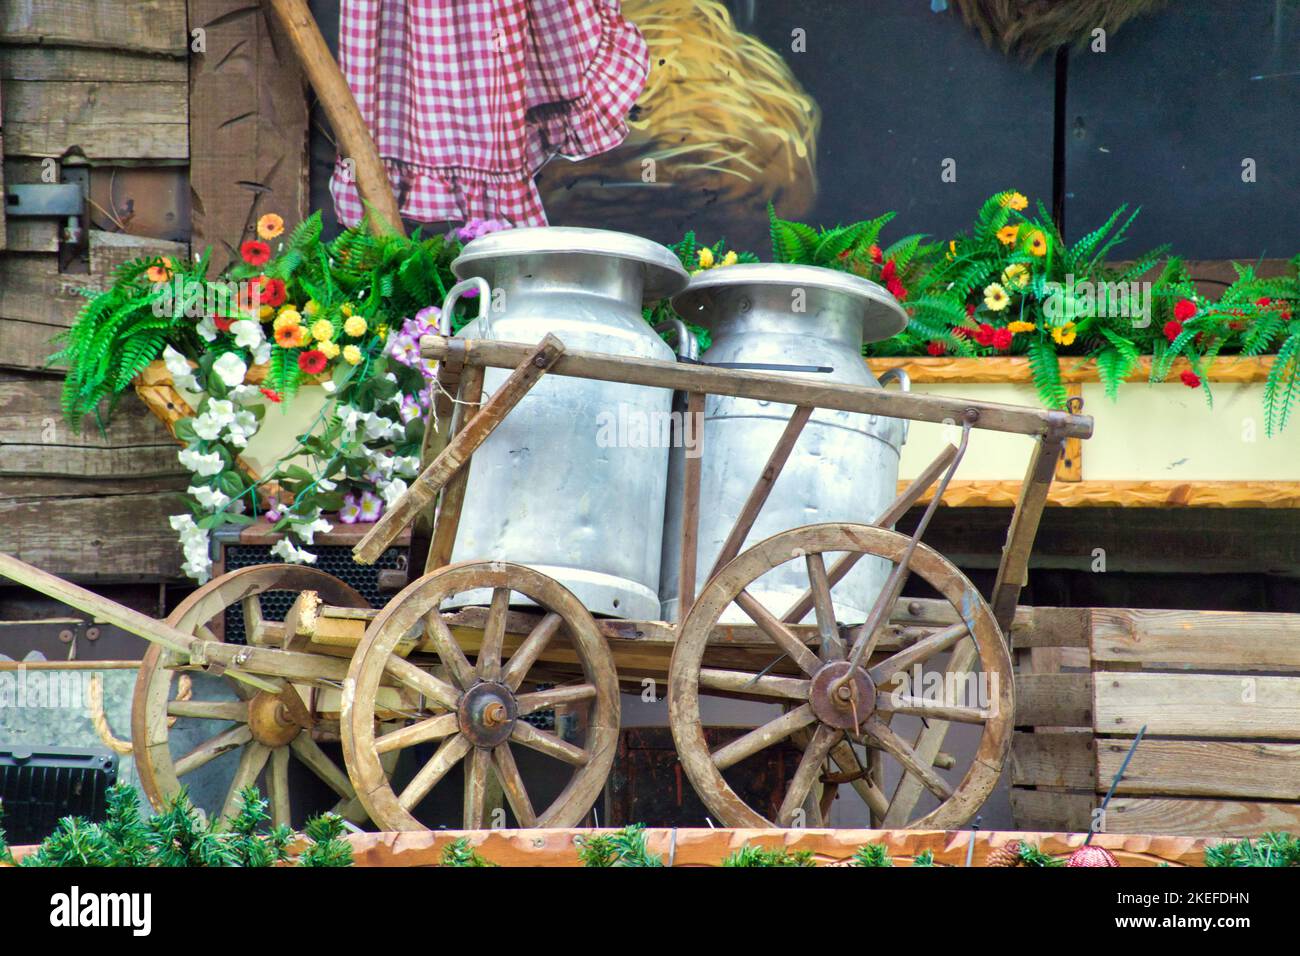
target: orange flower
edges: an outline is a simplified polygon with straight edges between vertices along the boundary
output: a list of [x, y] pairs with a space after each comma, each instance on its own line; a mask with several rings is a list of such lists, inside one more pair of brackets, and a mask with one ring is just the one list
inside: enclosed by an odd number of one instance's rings
[[257, 232], [260, 238], [267, 240], [275, 238], [282, 234], [284, 230], [284, 219], [276, 213], [268, 213], [259, 218], [257, 225]]
[[166, 283], [172, 278], [172, 261], [167, 257], [161, 257], [159, 265], [150, 266], [146, 271], [145, 275], [148, 280], [156, 284]]
[[305, 337], [305, 330], [299, 325], [285, 325], [275, 331], [274, 336], [277, 344], [284, 348], [296, 348], [303, 344]]
[[1025, 209], [1028, 203], [1027, 199], [1023, 194], [1013, 190], [1002, 194], [999, 201], [1004, 208], [1010, 208], [1017, 211]]
[[1015, 225], [1009, 225], [1000, 229], [997, 234], [997, 238], [1002, 244], [1010, 246], [1015, 243], [1018, 233], [1019, 227]]
[[1031, 254], [1037, 257], [1043, 257], [1047, 250], [1047, 240], [1045, 236], [1041, 231], [1035, 230], [1031, 235], [1029, 241], [1029, 250]]

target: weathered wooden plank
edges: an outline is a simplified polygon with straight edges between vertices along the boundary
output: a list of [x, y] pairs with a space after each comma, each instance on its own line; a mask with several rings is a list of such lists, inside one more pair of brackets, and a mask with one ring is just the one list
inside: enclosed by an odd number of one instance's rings
[[1300, 615], [1288, 614], [1099, 608], [1093, 611], [1092, 651], [1094, 660], [1221, 670], [1300, 670]]
[[90, 274], [59, 274], [56, 256], [6, 252], [0, 259], [0, 320], [16, 319], [56, 326], [70, 326], [86, 300], [79, 293], [80, 289], [102, 290], [106, 287], [104, 277]]
[[1092, 675], [1085, 673], [1066, 674], [1015, 674], [1016, 709], [1015, 724], [1022, 726], [1092, 727]]
[[1094, 739], [1089, 731], [1073, 733], [1017, 733], [1013, 735], [1011, 758], [1011, 783], [1015, 786], [1039, 786], [1091, 791], [1096, 789], [1097, 775], [1097, 761], [1094, 751]]
[[173, 492], [185, 492], [193, 477], [186, 473], [179, 475], [166, 475], [154, 477], [142, 477], [123, 475], [105, 478], [0, 476], [0, 499], [29, 499], [108, 497], [123, 494], [163, 494]]
[[1095, 728], [1102, 734], [1134, 735], [1145, 724], [1150, 735], [1186, 736], [1237, 739], [1270, 738], [1300, 741], [1300, 677], [1104, 672], [1094, 674]]
[[[1047, 497], [1048, 506], [1078, 508], [1106, 507], [1179, 509], [1186, 508], [1300, 508], [1300, 481], [1250, 481], [1094, 480], [1053, 483]], [[951, 508], [1010, 508], [1016, 506], [1022, 485], [1019, 480], [953, 480], [945, 491], [943, 503]], [[928, 495], [919, 500], [923, 504], [930, 500]], [[906, 482], [899, 482], [899, 490], [905, 486]]]
[[190, 24], [206, 32], [207, 51], [190, 61], [191, 186], [193, 193], [193, 239], [196, 249], [213, 246], [213, 269], [220, 270], [234, 258], [239, 241], [249, 237], [257, 218], [268, 211], [282, 215], [289, 230], [307, 215], [309, 203], [307, 144], [309, 116], [304, 78], [288, 40], [265, 4], [236, 0], [188, 0]]
[[185, 56], [188, 46], [185, 0], [59, 0], [58, 4], [34, 0], [15, 0], [0, 6], [0, 43], [82, 46]]
[[11, 252], [36, 253], [58, 253], [61, 224], [57, 220], [10, 218], [4, 222], [5, 242], [3, 248]]
[[[1286, 799], [1300, 799], [1300, 744], [1144, 739], [1135, 753], [1116, 792], [1123, 794], [1147, 794]], [[1103, 787], [1113, 778], [1131, 745], [1131, 741], [1099, 738], [1096, 743], [1096, 777]]]
[[66, 370], [66, 363], [59, 362], [48, 366], [45, 362], [56, 349], [51, 343], [55, 335], [66, 330], [63, 326], [0, 317], [0, 368], [39, 372], [57, 372]]
[[1010, 800], [1014, 825], [1017, 829], [1076, 832], [1086, 832], [1091, 825], [1092, 813], [1099, 800], [1095, 794], [1045, 790], [1033, 790], [1013, 787], [1010, 792]]
[[125, 83], [187, 82], [188, 65], [185, 59], [142, 54], [134, 55], [115, 49], [89, 49], [82, 47], [13, 46], [6, 48], [0, 60], [0, 79], [43, 81], [83, 81]]
[[62, 577], [84, 581], [133, 581], [180, 577], [180, 553], [175, 534], [168, 525], [167, 516], [183, 511], [183, 506], [168, 495], [132, 494], [106, 497], [0, 500], [0, 550]]
[[1092, 609], [1087, 608], [1039, 607], [1019, 606], [1016, 611], [1011, 628], [1011, 645], [1014, 649], [1040, 647], [1088, 647]]
[[1107, 808], [1103, 828], [1109, 833], [1142, 833], [1157, 829], [1164, 834], [1230, 837], [1256, 837], [1267, 831], [1300, 831], [1300, 803], [1217, 800], [1120, 797], [1116, 796]]
[[13, 155], [61, 157], [74, 146], [90, 160], [125, 159], [185, 159], [189, 157], [188, 88], [184, 82], [158, 81], [149, 83], [80, 81], [44, 81], [6, 80], [5, 87], [6, 150]]

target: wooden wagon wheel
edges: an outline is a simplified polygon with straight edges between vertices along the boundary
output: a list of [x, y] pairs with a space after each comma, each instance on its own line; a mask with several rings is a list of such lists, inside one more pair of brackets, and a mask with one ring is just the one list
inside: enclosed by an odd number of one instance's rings
[[[159, 808], [182, 787], [182, 778], [235, 749], [241, 753], [219, 817], [224, 821], [239, 809], [238, 791], [264, 776], [274, 824], [292, 822], [288, 778], [290, 757], [296, 757], [341, 797], [337, 811], [355, 819], [364, 819], [347, 775], [304, 730], [312, 722], [297, 691], [287, 685], [282, 695], [256, 690], [229, 678], [221, 682], [237, 699], [194, 699], [189, 688], [195, 686], [180, 668], [189, 663], [156, 643], [144, 653], [134, 690], [132, 712], [133, 753], [141, 785], [152, 806]], [[327, 603], [356, 608], [370, 607], [365, 598], [347, 584], [320, 570], [295, 565], [269, 564], [241, 568], [210, 581], [185, 598], [166, 620], [180, 630], [211, 640], [220, 640], [208, 625], [235, 604], [242, 605], [249, 644], [256, 644], [265, 621], [259, 596], [269, 591], [317, 591]], [[178, 758], [172, 755], [171, 734], [175, 723], [194, 720], [217, 720], [229, 725]]]
[[[708, 582], [680, 628], [669, 674], [669, 720], [679, 756], [702, 802], [728, 827], [791, 826], [829, 761], [833, 775], [849, 778], [875, 814], [889, 826], [955, 828], [970, 818], [995, 786], [1010, 742], [1014, 703], [1009, 654], [991, 611], [969, 580], [934, 550], [919, 544], [909, 567], [956, 609], [959, 623], [941, 629], [882, 660], [850, 670], [851, 649], [872, 636], [849, 628], [851, 646], [846, 647], [836, 623], [826, 555], [877, 556], [897, 563], [908, 545], [908, 537], [870, 525], [832, 523], [802, 527], [770, 537], [733, 559]], [[705, 668], [701, 664], [710, 635], [724, 610], [734, 601], [776, 645], [773, 653], [803, 672], [796, 676]], [[805, 749], [773, 823], [741, 799], [724, 778], [723, 771], [766, 748], [794, 736]], [[979, 747], [962, 781], [954, 786], [932, 767], [938, 745], [913, 746], [889, 726], [893, 713], [925, 717], [932, 728], [949, 720], [983, 726]], [[745, 590], [765, 573], [793, 559], [805, 562], [811, 584], [803, 608], [813, 608], [822, 638], [820, 655], [794, 635], [782, 620], [803, 618], [802, 609], [777, 618]], [[978, 660], [989, 695], [986, 707], [932, 701], [883, 689], [894, 677], [952, 648], [948, 672], [972, 673]], [[700, 694], [711, 692], [746, 696], [785, 705], [784, 714], [710, 753], [700, 714]], [[860, 761], [851, 743], [861, 742], [896, 760], [905, 772], [891, 801], [874, 782], [855, 773]], [[935, 795], [940, 806], [918, 819], [908, 821], [922, 787]]]
[[[446, 566], [415, 581], [393, 598], [372, 622], [354, 655], [345, 687], [342, 732], [346, 764], [357, 791], [371, 818], [385, 830], [425, 830], [413, 811], [458, 762], [465, 760], [463, 818], [464, 829], [483, 828], [489, 768], [496, 776], [520, 827], [564, 827], [578, 825], [601, 791], [615, 754], [619, 716], [618, 686], [612, 655], [590, 614], [570, 592], [553, 579], [526, 567], [502, 562], [472, 562]], [[451, 594], [491, 588], [492, 598], [476, 663], [472, 666], [437, 609]], [[511, 743], [540, 752], [574, 768], [572, 778], [548, 807], [536, 811], [516, 762]], [[553, 639], [563, 633], [583, 672], [583, 683], [521, 692], [535, 663]], [[561, 704], [584, 700], [592, 702], [585, 738], [581, 747], [532, 726], [520, 718]], [[419, 694], [422, 703], [413, 723], [376, 737], [376, 697], [382, 682], [398, 684]], [[399, 794], [381, 764], [382, 755], [430, 741], [441, 741], [435, 752]], [[547, 612], [503, 661], [511, 592], [525, 595]], [[446, 681], [393, 652], [401, 638], [423, 627], [430, 650], [438, 654]]]

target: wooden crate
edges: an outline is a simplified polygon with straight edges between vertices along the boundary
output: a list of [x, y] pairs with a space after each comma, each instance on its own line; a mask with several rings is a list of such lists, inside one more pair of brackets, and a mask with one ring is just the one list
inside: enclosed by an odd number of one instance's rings
[[1078, 626], [1053, 630], [1025, 628], [1012, 635], [1017, 671], [1017, 730], [1013, 738], [1010, 783], [1014, 820], [1020, 828], [1086, 829], [1140, 727], [1148, 728], [1100, 825], [1107, 832], [1251, 836], [1270, 830], [1300, 831], [1300, 615], [1287, 614], [1095, 608], [1075, 612]]

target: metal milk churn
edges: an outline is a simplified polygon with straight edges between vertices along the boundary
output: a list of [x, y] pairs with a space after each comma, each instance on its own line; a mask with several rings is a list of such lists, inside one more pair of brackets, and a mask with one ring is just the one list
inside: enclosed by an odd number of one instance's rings
[[[661, 541], [669, 448], [656, 435], [668, 425], [672, 391], [548, 374], [523, 398], [472, 457], [467, 491], [451, 561], [497, 559], [528, 565], [560, 581], [594, 614], [643, 619], [657, 618]], [[641, 306], [681, 291], [689, 277], [669, 249], [648, 240], [614, 231], [544, 226], [496, 232], [469, 242], [451, 268], [460, 279], [482, 277], [492, 288], [492, 304], [460, 332], [461, 336], [534, 344], [552, 332], [570, 349], [672, 362], [674, 354], [644, 320]], [[510, 370], [486, 369], [484, 395], [489, 396], [506, 378]], [[486, 604], [489, 593], [465, 592], [449, 605]]]
[[[685, 321], [708, 328], [713, 342], [700, 361], [821, 379], [837, 383], [881, 387], [860, 354], [864, 342], [888, 338], [905, 328], [908, 318], [899, 303], [879, 285], [855, 276], [818, 267], [777, 264], [740, 264], [698, 273], [672, 303]], [[800, 526], [834, 521], [872, 523], [896, 496], [900, 449], [907, 435], [903, 420], [821, 409], [806, 424], [744, 545], [745, 549], [774, 534]], [[701, 444], [702, 466], [696, 588], [702, 587], [728, 534], [795, 408], [789, 405], [711, 395], [706, 400]], [[670, 466], [661, 580], [664, 619], [677, 620], [684, 449], [675, 446]], [[882, 559], [863, 559], [832, 591], [841, 624], [861, 624], [884, 583], [891, 566]], [[804, 561], [794, 560], [767, 573], [749, 589], [769, 611], [781, 616], [808, 586]], [[723, 616], [725, 622], [749, 622], [734, 604]]]

